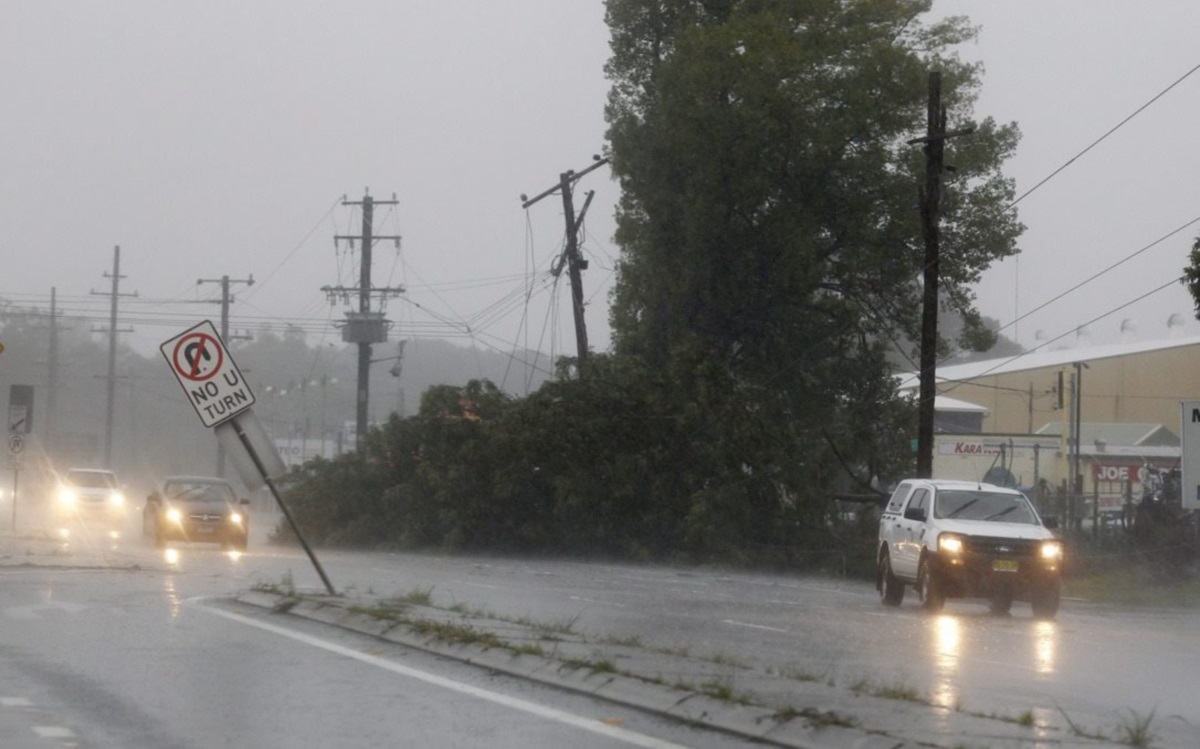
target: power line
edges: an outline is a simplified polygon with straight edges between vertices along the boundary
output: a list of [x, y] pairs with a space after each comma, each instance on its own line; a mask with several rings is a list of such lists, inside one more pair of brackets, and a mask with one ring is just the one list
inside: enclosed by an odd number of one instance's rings
[[[1180, 282], [1182, 276], [1173, 279], [1164, 284], [1097, 316], [1077, 327], [1085, 327], [1158, 293]], [[1077, 328], [1073, 328], [1055, 337], [1048, 340], [1029, 350], [1015, 355], [979, 373], [975, 378], [981, 378], [1009, 364], [1035, 352], [1071, 334]], [[960, 382], [949, 388], [946, 392], [951, 392], [965, 382]]]
[[1025, 192], [1016, 198], [1004, 211], [1009, 211], [1025, 198], [1041, 187], [1126, 124], [1187, 78], [1200, 69], [1199, 63], [1144, 104], [1081, 151]]

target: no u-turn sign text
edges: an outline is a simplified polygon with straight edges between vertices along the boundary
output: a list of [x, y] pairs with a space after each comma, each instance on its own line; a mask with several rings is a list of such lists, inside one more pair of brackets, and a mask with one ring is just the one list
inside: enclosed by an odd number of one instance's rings
[[204, 425], [212, 427], [249, 408], [255, 402], [253, 394], [210, 321], [205, 321], [160, 345], [160, 349]]

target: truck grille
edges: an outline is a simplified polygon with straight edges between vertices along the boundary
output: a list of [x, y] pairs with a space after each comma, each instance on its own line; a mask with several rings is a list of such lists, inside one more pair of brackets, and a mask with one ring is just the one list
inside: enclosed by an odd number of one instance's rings
[[195, 514], [189, 514], [189, 519], [195, 522], [206, 523], [215, 523], [222, 520], [223, 516], [219, 514], [203, 513], [199, 513]]
[[968, 552], [996, 557], [1023, 558], [1036, 556], [1040, 542], [1035, 540], [994, 537], [980, 537], [975, 536], [967, 538], [966, 547]]

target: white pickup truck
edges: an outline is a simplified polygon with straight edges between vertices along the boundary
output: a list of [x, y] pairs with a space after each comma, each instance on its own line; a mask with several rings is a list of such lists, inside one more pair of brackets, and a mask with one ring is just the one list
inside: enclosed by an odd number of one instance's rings
[[877, 588], [885, 606], [900, 606], [907, 585], [915, 588], [925, 609], [938, 612], [947, 598], [988, 598], [993, 612], [1008, 614], [1014, 600], [1028, 601], [1036, 618], [1053, 618], [1059, 608], [1063, 545], [1043, 523], [1029, 500], [1019, 490], [981, 483], [928, 479], [902, 480], [889, 499], [880, 520], [877, 556]]

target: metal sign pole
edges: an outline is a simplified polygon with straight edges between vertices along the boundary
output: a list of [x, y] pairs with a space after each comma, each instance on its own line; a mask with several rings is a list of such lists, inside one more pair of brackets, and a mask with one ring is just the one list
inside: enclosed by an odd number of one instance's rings
[[291, 512], [283, 501], [252, 443], [238, 420], [234, 418], [231, 422], [240, 441], [264, 480], [276, 502], [283, 512], [289, 524], [322, 580], [329, 594], [333, 597], [337, 594], [321, 565], [295, 522]]

